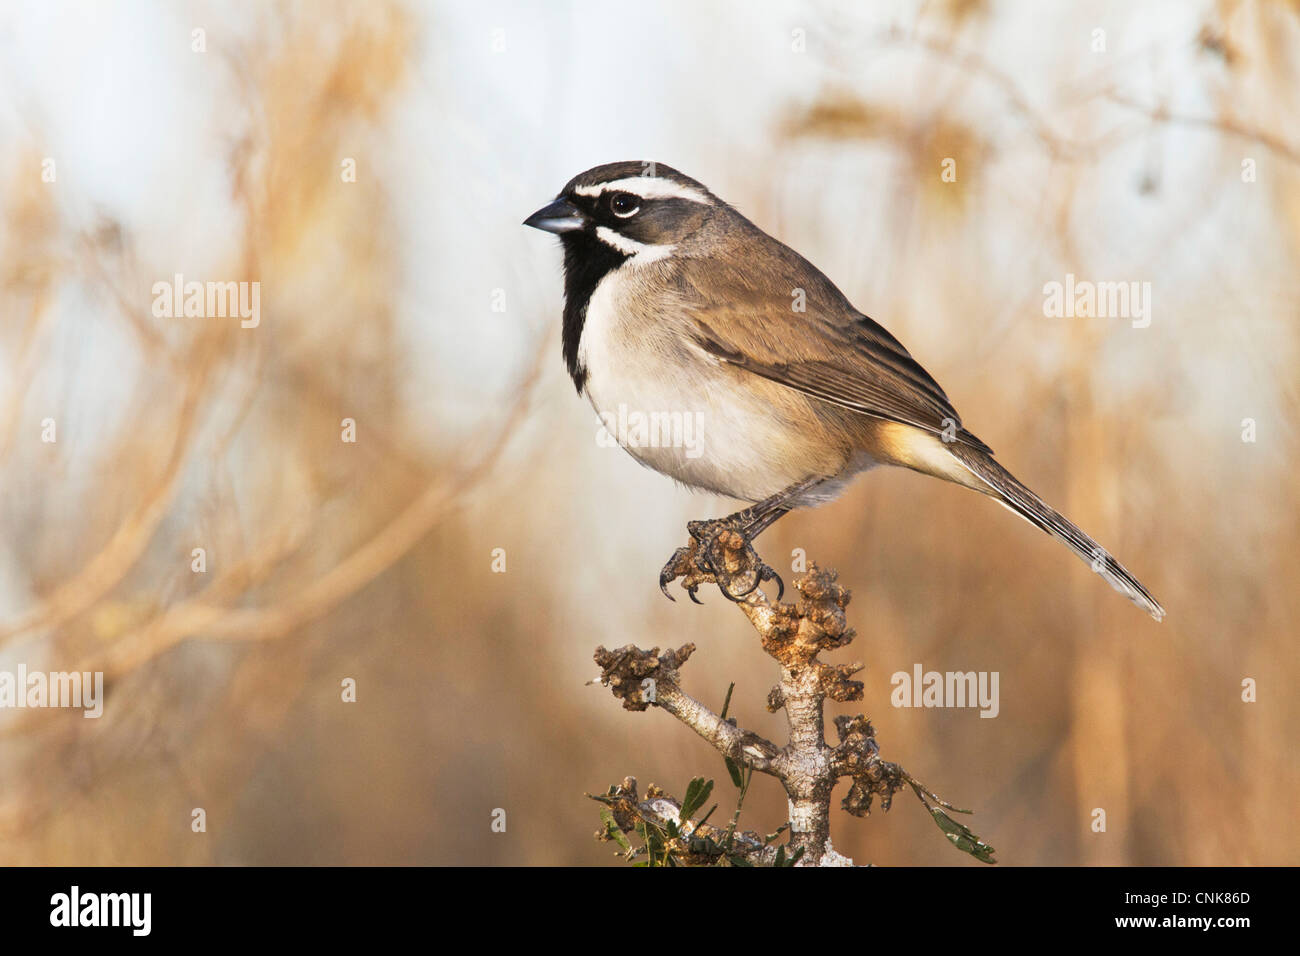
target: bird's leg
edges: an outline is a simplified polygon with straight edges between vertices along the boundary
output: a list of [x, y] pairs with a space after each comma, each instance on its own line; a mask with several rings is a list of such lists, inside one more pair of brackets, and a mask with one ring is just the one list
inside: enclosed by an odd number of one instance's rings
[[[660, 573], [660, 588], [672, 600], [666, 584], [683, 577], [683, 587], [694, 602], [699, 603], [696, 593], [700, 584], [712, 578], [726, 598], [739, 603], [765, 581], [777, 581], [779, 602], [784, 592], [784, 584], [779, 575], [759, 558], [751, 543], [758, 535], [790, 510], [796, 498], [825, 479], [809, 478], [732, 515], [719, 519], [689, 522], [687, 527], [693, 541], [689, 546], [678, 549]], [[736, 578], [746, 578], [748, 586], [738, 591], [733, 585]], [[740, 557], [728, 560], [728, 551], [739, 552]]]

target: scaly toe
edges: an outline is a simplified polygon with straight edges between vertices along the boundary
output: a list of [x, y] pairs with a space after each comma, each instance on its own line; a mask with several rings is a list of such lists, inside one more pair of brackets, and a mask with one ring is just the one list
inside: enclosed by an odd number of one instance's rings
[[661, 571], [659, 578], [660, 589], [669, 600], [676, 601], [668, 590], [668, 585], [677, 578], [682, 577], [690, 572], [688, 561], [691, 549], [687, 546], [677, 549]]

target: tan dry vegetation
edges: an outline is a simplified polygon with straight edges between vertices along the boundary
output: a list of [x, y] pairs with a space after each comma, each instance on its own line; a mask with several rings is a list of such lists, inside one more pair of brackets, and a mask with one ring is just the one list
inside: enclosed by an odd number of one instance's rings
[[[224, 64], [233, 85], [227, 167], [240, 227], [223, 271], [263, 282], [260, 329], [152, 318], [147, 290], [173, 263], [143, 260], [121, 223], [70, 231], [38, 180], [39, 145], [21, 144], [0, 184], [0, 487], [0, 560], [13, 587], [0, 598], [0, 663], [106, 671], [106, 716], [23, 710], [0, 719], [0, 863], [603, 863], [589, 792], [631, 775], [676, 791], [695, 773], [727, 779], [713, 752], [661, 714], [625, 715], [590, 680], [594, 646], [698, 644], [686, 690], [716, 707], [736, 680], [735, 712], [757, 733], [782, 736], [760, 704], [775, 676], [732, 608], [670, 606], [656, 594], [652, 553], [680, 544], [679, 516], [622, 507], [614, 489], [575, 498], [590, 436], [551, 339], [468, 445], [415, 442], [396, 325], [403, 242], [388, 212], [397, 201], [375, 177], [339, 189], [337, 156], [391, 147], [392, 107], [410, 93], [418, 27], [402, 4], [281, 5]], [[795, 546], [841, 573], [882, 752], [976, 815], [972, 824], [1006, 863], [1291, 864], [1299, 859], [1297, 724], [1300, 504], [1295, 485], [1300, 243], [1300, 29], [1293, 4], [1222, 4], [1202, 35], [1203, 56], [1221, 70], [1214, 115], [1187, 114], [1128, 96], [1108, 73], [1062, 83], [1051, 115], [976, 50], [998, 24], [982, 4], [941, 6], [927, 30], [882, 41], [930, 61], [938, 78], [924, 114], [845, 84], [781, 111], [771, 124], [771, 154], [745, 170], [750, 194], [729, 197], [813, 259], [863, 229], [891, 237], [890, 258], [847, 278], [845, 291], [911, 346], [1006, 465], [1125, 560], [1171, 611], [1158, 627], [1108, 592], [1058, 546], [965, 491], [901, 473], [872, 474], [835, 505], [781, 521], [759, 549], [782, 570]], [[1155, 159], [1149, 172], [1168, 233], [1135, 247], [1095, 216], [1111, 151], [1173, 131], [1214, 144], [1198, 190], [1171, 196]], [[818, 156], [886, 150], [900, 178], [891, 202], [868, 227], [796, 216], [772, 197]], [[1123, 276], [1153, 280], [1163, 311], [1147, 331], [1080, 321], [1047, 343], [1041, 337], [1041, 283], [1069, 272], [1110, 279], [1117, 248], [1129, 254]], [[832, 821], [837, 849], [882, 864], [961, 863], [920, 810], [901, 798], [888, 815]], [[889, 708], [889, 674], [918, 662], [941, 669], [998, 669], [1004, 696], [1000, 718]], [[83, 320], [140, 357], [118, 383], [120, 430], [93, 436], [72, 416], [74, 343]], [[782, 794], [757, 785], [746, 806], [747, 824], [770, 831], [785, 817]], [[1268, 166], [1242, 214], [1224, 197], [1246, 152]], [[963, 172], [955, 190], [906, 174], [951, 154]], [[980, 171], [1021, 161], [1044, 175], [1023, 187]], [[553, 270], [529, 311], [559, 313]], [[55, 309], [70, 286], [85, 294], [87, 316]], [[488, 551], [508, 541], [509, 575], [489, 574]], [[190, 573], [190, 548], [208, 548], [210, 572]], [[339, 704], [341, 678], [358, 680], [359, 704]], [[37, 441], [46, 414], [59, 420], [58, 444]], [[339, 443], [342, 418], [356, 418], [363, 440]], [[1259, 418], [1259, 443], [1240, 442], [1242, 418]], [[208, 834], [190, 833], [190, 808], [207, 809]], [[1240, 681], [1259, 680], [1259, 704], [1241, 704]], [[1107, 808], [1108, 834], [1088, 831], [1092, 808]], [[508, 809], [508, 834], [490, 833], [489, 813]], [[722, 514], [723, 504], [693, 498], [692, 515]]]

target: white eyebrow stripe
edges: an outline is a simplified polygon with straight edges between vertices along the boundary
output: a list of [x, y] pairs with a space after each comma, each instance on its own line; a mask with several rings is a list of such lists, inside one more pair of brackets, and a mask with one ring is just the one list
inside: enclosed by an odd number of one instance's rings
[[599, 239], [617, 250], [633, 257], [634, 262], [641, 263], [657, 261], [668, 257], [675, 250], [675, 245], [656, 245], [640, 243], [620, 234], [614, 230], [604, 226], [598, 226], [595, 233]]
[[710, 205], [712, 201], [705, 194], [694, 188], [677, 183], [671, 180], [657, 177], [635, 176], [592, 186], [580, 186], [573, 188], [576, 194], [584, 196], [597, 196], [609, 191], [621, 191], [630, 193], [644, 199], [681, 199], [700, 204]]

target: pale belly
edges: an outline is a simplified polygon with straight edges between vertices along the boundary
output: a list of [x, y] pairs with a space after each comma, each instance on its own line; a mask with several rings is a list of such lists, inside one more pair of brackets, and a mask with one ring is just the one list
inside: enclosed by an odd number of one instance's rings
[[587, 372], [585, 391], [605, 427], [601, 444], [618, 444], [641, 463], [686, 485], [748, 501], [759, 501], [810, 477], [831, 478], [800, 505], [834, 498], [855, 473], [875, 463], [836, 438], [802, 395], [726, 364], [696, 346], [665, 316], [655, 323], [629, 322], [619, 308], [620, 283], [607, 276], [591, 297], [578, 355]]

